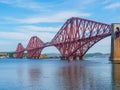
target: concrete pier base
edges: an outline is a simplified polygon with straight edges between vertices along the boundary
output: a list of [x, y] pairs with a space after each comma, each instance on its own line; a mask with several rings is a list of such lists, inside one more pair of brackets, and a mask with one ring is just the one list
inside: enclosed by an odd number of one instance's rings
[[74, 61], [84, 60], [86, 58], [84, 56], [80, 57], [81, 56], [77, 56], [75, 57], [72, 56], [68, 57], [61, 57], [61, 60], [66, 60], [71, 61], [76, 60]]
[[76, 57], [75, 60], [78, 60], [76, 61], [80, 60], [80, 57]]
[[115, 63], [116, 64], [120, 64], [120, 58], [110, 58], [110, 61], [114, 64]]
[[68, 60], [68, 57], [61, 57], [61, 60]]
[[85, 60], [85, 56], [81, 56], [80, 59], [81, 60]]
[[73, 61], [73, 57], [72, 56], [68, 58], [68, 61], [71, 61], [69, 62]]
[[110, 60], [114, 63], [120, 63], [120, 23], [114, 23], [113, 25], [112, 23], [112, 28], [111, 41], [111, 53]]

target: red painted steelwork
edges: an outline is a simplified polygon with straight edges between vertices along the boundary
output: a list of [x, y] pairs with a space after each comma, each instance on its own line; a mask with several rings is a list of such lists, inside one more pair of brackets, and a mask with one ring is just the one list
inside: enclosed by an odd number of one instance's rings
[[71, 56], [76, 57], [81, 57], [85, 55], [85, 54], [88, 50], [90, 48], [96, 43], [102, 39], [106, 37], [111, 35], [111, 26], [107, 24], [102, 23], [89, 20], [78, 18], [70, 18], [72, 19], [68, 19], [67, 21], [62, 27], [56, 35], [52, 40], [53, 45], [59, 50], [62, 56], [66, 58]]
[[28, 57], [31, 58], [38, 59], [40, 56], [41, 52], [44, 47], [44, 42], [37, 37], [38, 36], [33, 36], [30, 40], [28, 44], [26, 49], [28, 53]]
[[[28, 57], [31, 58], [39, 58], [40, 55], [43, 48], [46, 47], [50, 46], [54, 46], [60, 51], [61, 55], [63, 58], [67, 58], [72, 56], [73, 57], [80, 57], [84, 56], [87, 51], [96, 43], [102, 39], [104, 39], [106, 37], [111, 35], [111, 25], [106, 24], [99, 22], [94, 21], [80, 18], [73, 17], [73, 18], [68, 19], [64, 25], [61, 28], [52, 40], [51, 42], [44, 43], [44, 42], [40, 40], [37, 36], [32, 37], [30, 40], [28, 45], [26, 49], [28, 53]], [[19, 53], [19, 48], [18, 49], [17, 53], [18, 51]], [[22, 50], [22, 49], [20, 50], [21, 52]]]
[[16, 57], [18, 58], [22, 58], [24, 54], [24, 50], [25, 50], [22, 44], [20, 43], [19, 43], [16, 50]]

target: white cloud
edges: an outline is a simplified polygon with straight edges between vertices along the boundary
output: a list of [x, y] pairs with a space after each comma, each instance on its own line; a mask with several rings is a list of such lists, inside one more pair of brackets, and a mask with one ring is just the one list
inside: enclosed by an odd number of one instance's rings
[[39, 32], [37, 33], [42, 32], [50, 32], [48, 33], [52, 32], [56, 32], [55, 33], [59, 31], [60, 27], [43, 27], [31, 25], [27, 25], [25, 26], [21, 26], [17, 27], [18, 29], [16, 30], [19, 30], [21, 32]]
[[[0, 32], [0, 38], [5, 39], [6, 39], [6, 42], [3, 41], [3, 43], [4, 45], [0, 44], [3, 46], [5, 45], [7, 48], [7, 45], [11, 45], [11, 47], [9, 47], [9, 49], [14, 46], [16, 49], [16, 47], [19, 42], [23, 43], [24, 47], [26, 47], [29, 41], [32, 36], [38, 36], [42, 41], [47, 42], [49, 41], [50, 42], [55, 35], [55, 33], [49, 33], [52, 32], [58, 32], [61, 27], [44, 27], [31, 25], [31, 24], [46, 23], [56, 23], [63, 22], [63, 23], [68, 19], [72, 17], [90, 17], [91, 15], [91, 13], [87, 12], [83, 12], [86, 10], [88, 11], [88, 6], [96, 6], [96, 0], [86, 0], [81, 2], [80, 0], [72, 1], [74, 0], [67, 0], [62, 2], [66, 2], [66, 6], [65, 3], [63, 6], [59, 5], [55, 5], [55, 4], [49, 2], [45, 3], [38, 2], [34, 0], [0, 0], [0, 3], [3, 3], [9, 5], [13, 7], [17, 7], [25, 9], [35, 10], [40, 11], [40, 12], [34, 13], [29, 15], [28, 14], [26, 18], [13, 18], [17, 16], [10, 17], [6, 17], [4, 23], [6, 23], [10, 24], [14, 27], [13, 23], [14, 24], [17, 24], [17, 26], [15, 25], [15, 28], [13, 28], [19, 31], [17, 32]], [[116, 8], [120, 6], [117, 4], [112, 5], [112, 4], [107, 6], [106, 5], [106, 9]], [[105, 40], [106, 41], [101, 41], [101, 43], [97, 46], [105, 44], [103, 45], [107, 46], [105, 47], [110, 46], [106, 43], [103, 43], [107, 41]], [[42, 11], [47, 11], [50, 10], [50, 12], [41, 12]], [[107, 0], [104, 4], [108, 4]], [[24, 24], [24, 26], [21, 26], [21, 24]], [[13, 42], [13, 44], [11, 43], [9, 42]], [[98, 49], [94, 49], [95, 51]], [[68, 2], [71, 1], [71, 3]], [[32, 16], [34, 14], [35, 16]], [[62, 3], [57, 3], [60, 4]], [[63, 7], [62, 9], [60, 8]], [[110, 1], [112, 0], [108, 0]], [[32, 17], [30, 17], [31, 15]], [[71, 7], [73, 8], [70, 8]], [[2, 23], [3, 25], [3, 22]], [[9, 29], [9, 26], [8, 27]]]
[[[23, 32], [6, 32], [8, 33], [4, 32], [0, 32], [0, 38], [3, 38], [1, 39], [3, 40], [0, 39], [0, 51], [15, 51], [17, 47], [18, 43], [22, 43], [24, 48], [26, 48], [28, 44], [30, 39], [32, 36], [36, 36], [40, 38], [43, 42], [50, 42], [55, 35], [56, 34], [51, 33], [43, 32], [45, 33], [31, 32], [29, 33], [25, 32], [27, 33]], [[53, 48], [51, 49], [45, 50], [42, 52], [46, 53], [49, 53], [58, 52], [57, 49]]]
[[20, 40], [18, 41], [22, 40], [20, 41], [24, 40], [27, 41], [33, 36], [38, 36], [41, 40], [45, 42], [49, 41], [53, 40], [52, 39], [55, 35], [53, 33], [49, 33], [45, 32], [44, 33], [32, 32], [29, 33], [25, 32], [27, 33], [23, 32], [25, 33], [17, 32], [6, 32], [8, 33], [4, 32], [0, 32], [0, 38], [2, 38], [10, 40]]
[[39, 15], [39, 16], [32, 17], [20, 19], [13, 18], [7, 17], [5, 19], [10, 22], [17, 23], [31, 24], [42, 23], [52, 23], [61, 22], [65, 22], [65, 20], [70, 18], [73, 17], [88, 17], [92, 15], [89, 13], [80, 12], [74, 11], [62, 11], [60, 12], [55, 14], [43, 16]]
[[113, 9], [120, 8], [120, 2], [115, 2], [117, 3], [113, 3], [111, 4], [106, 6], [105, 9]]
[[[84, 11], [88, 10], [88, 7], [91, 8], [90, 6], [93, 5], [91, 6], [96, 5], [95, 2], [96, 4], [96, 0], [81, 0], [83, 1], [79, 0], [73, 0], [75, 1], [71, 0], [64, 0], [64, 4], [62, 6], [66, 7], [64, 8], [69, 7], [69, 9], [75, 11], [73, 10]], [[63, 10], [64, 10], [64, 9], [63, 8]]]
[[0, 3], [2, 3], [10, 5], [14, 7], [16, 7], [28, 9], [42, 11], [47, 11], [51, 6], [52, 8], [52, 5], [48, 3], [42, 3], [36, 2], [32, 0], [0, 0]]
[[[26, 47], [31, 37], [34, 36], [34, 35], [39, 37], [42, 41], [47, 42], [49, 41], [50, 42], [55, 35], [50, 33], [33, 33], [35, 32], [27, 33], [13, 32], [7, 32], [9, 33], [4, 32], [0, 32], [0, 38], [3, 38], [7, 40], [3, 40], [1, 41], [0, 39], [0, 46], [3, 48], [0, 48], [1, 51], [15, 51], [18, 43], [22, 43], [24, 47]], [[101, 52], [106, 53], [110, 52], [110, 43], [111, 45], [110, 41], [111, 42], [110, 38], [112, 37], [108, 37], [108, 38], [102, 40], [96, 44], [88, 51], [88, 53], [91, 52]], [[49, 53], [47, 52], [50, 52], [51, 53], [55, 51], [51, 51], [54, 49], [49, 49], [43, 52]], [[102, 47], [104, 48], [101, 48]], [[102, 49], [99, 49], [100, 48]]]
[[0, 32], [0, 36], [1, 38], [10, 39], [26, 39], [27, 37], [28, 36], [24, 33], [14, 32]]

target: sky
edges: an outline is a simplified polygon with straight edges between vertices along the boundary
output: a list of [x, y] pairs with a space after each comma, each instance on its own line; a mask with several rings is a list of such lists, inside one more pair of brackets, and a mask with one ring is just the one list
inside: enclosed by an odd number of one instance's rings
[[[4, 52], [15, 51], [17, 47], [18, 43], [22, 43], [24, 47], [26, 47], [29, 41], [32, 36], [38, 36], [42, 41], [46, 42], [50, 42], [52, 39], [63, 25], [66, 21], [68, 19], [72, 17], [78, 17], [88, 19], [105, 23], [109, 24], [114, 23], [120, 23], [120, 0], [0, 0], [0, 52]], [[97, 52], [106, 53], [110, 53], [111, 39], [111, 37], [108, 37], [95, 44], [88, 52], [92, 53]], [[59, 53], [59, 52], [56, 48], [51, 46], [52, 47], [47, 47], [43, 49], [42, 53]]]

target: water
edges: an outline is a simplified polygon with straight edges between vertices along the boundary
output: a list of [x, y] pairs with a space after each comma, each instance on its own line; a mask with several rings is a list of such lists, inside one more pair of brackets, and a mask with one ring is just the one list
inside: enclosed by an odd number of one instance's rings
[[62, 61], [59, 59], [45, 59], [37, 60], [19, 59], [0, 59], [0, 90], [120, 90], [120, 65], [118, 64], [114, 64], [114, 65], [110, 63], [107, 58], [88, 58], [87, 60], [83, 61], [76, 61], [70, 62], [70, 63], [66, 61]]

